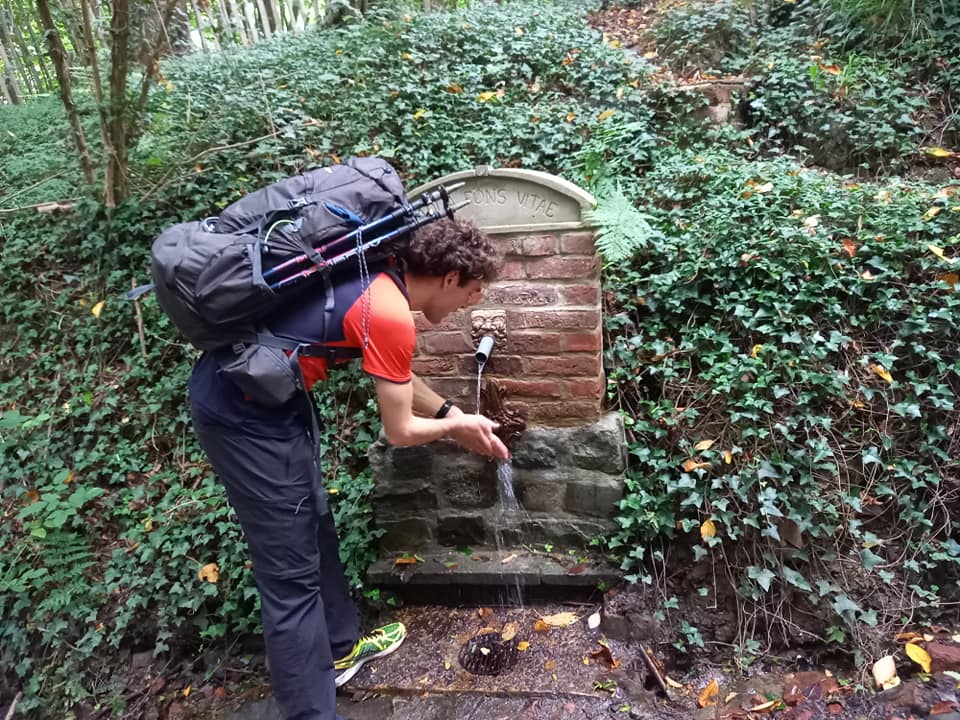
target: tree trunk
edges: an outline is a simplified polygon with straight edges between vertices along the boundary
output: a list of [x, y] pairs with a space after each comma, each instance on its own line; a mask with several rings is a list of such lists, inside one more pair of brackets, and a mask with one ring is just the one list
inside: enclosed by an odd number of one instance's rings
[[21, 104], [23, 94], [17, 76], [18, 64], [10, 59], [16, 57], [15, 49], [10, 42], [10, 37], [7, 31], [7, 12], [0, 9], [0, 61], [3, 65], [3, 74], [0, 78], [0, 82], [4, 83], [5, 93], [11, 104]]
[[89, 54], [86, 44], [83, 38], [82, 27], [82, 23], [78, 17], [80, 14], [73, 0], [57, 0], [62, 12], [62, 16], [63, 24], [66, 29], [72, 52], [66, 55], [68, 65], [74, 63], [74, 55], [76, 55], [85, 62]]
[[227, 39], [229, 45], [235, 44], [236, 40], [233, 27], [226, 7], [225, 0], [216, 0], [218, 6], [221, 22], [221, 29], [223, 37]]
[[[34, 23], [30, 21], [32, 13], [28, 4], [25, 8], [23, 3], [28, 0], [18, 0], [17, 9], [17, 14], [15, 18], [15, 26], [19, 29], [21, 26], [26, 27], [29, 34], [30, 44], [34, 50], [42, 79], [41, 90], [48, 90], [53, 88], [54, 84], [49, 74], [48, 69], [47, 59], [43, 54], [41, 50], [43, 43], [42, 39], [35, 30]], [[25, 49], [24, 55], [29, 56]]]
[[272, 37], [273, 33], [264, 0], [257, 0], [257, 7], [260, 19], [261, 29], [265, 37], [268, 39]]
[[128, 0], [113, 0], [113, 13], [111, 19], [110, 31], [112, 40], [111, 53], [110, 93], [108, 109], [108, 129], [109, 141], [115, 151], [109, 159], [106, 174], [106, 181], [110, 184], [115, 202], [120, 204], [128, 195], [129, 190], [127, 174], [127, 142], [124, 115], [126, 104], [126, 86], [129, 63], [129, 27], [130, 21]]
[[60, 88], [60, 93], [73, 133], [74, 139], [78, 152], [85, 181], [91, 186], [94, 182], [94, 174], [89, 152], [78, 113], [72, 97], [70, 78], [67, 65], [66, 53], [59, 34], [54, 25], [47, 0], [37, 0], [37, 5], [42, 24], [44, 28], [50, 57], [55, 69]]
[[190, 0], [191, 6], [197, 25], [197, 31], [199, 38], [202, 51], [206, 52], [208, 48], [204, 30], [204, 25], [205, 15], [201, 14], [198, 8], [195, 0]]
[[12, 6], [6, 15], [9, 20], [9, 25], [13, 30], [14, 38], [19, 54], [21, 66], [27, 70], [25, 74], [28, 79], [28, 85], [33, 93], [38, 94], [43, 91], [43, 86], [28, 45], [18, 24]]
[[92, 15], [89, 4], [89, 0], [80, 0], [84, 34], [87, 47], [91, 49], [88, 61], [92, 76], [92, 87], [97, 106], [100, 121], [101, 139], [103, 147], [104, 165], [108, 170], [103, 189], [103, 199], [107, 208], [113, 208], [117, 205], [112, 180], [109, 169], [116, 164], [116, 152], [112, 144], [109, 132], [109, 118], [105, 101], [96, 50], [96, 45], [93, 39], [92, 24]]

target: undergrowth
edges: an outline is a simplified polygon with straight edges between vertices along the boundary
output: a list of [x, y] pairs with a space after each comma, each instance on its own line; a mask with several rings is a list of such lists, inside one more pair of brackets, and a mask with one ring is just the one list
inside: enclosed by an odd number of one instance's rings
[[[277, 39], [246, 49], [167, 61], [149, 104], [149, 123], [131, 157], [132, 200], [109, 218], [79, 181], [55, 104], [0, 109], [0, 209], [79, 197], [69, 216], [0, 213], [0, 489], [0, 690], [23, 688], [22, 711], [59, 717], [77, 703], [124, 711], [125, 668], [117, 647], [179, 658], [258, 630], [257, 598], [236, 523], [191, 434], [184, 385], [193, 355], [150, 299], [133, 307], [120, 294], [145, 278], [148, 247], [158, 230], [176, 220], [209, 216], [242, 194], [288, 174], [355, 154], [381, 154], [393, 162], [411, 186], [478, 164], [547, 170], [589, 188], [601, 197], [602, 248], [619, 260], [606, 268], [608, 344], [616, 391], [611, 399], [628, 420], [631, 466], [612, 550], [635, 581], [660, 581], [678, 561], [712, 565], [720, 580], [707, 593], [735, 592], [742, 656], [754, 655], [805, 611], [829, 618], [831, 639], [850, 638], [866, 653], [876, 645], [871, 629], [905, 622], [949, 599], [960, 551], [950, 534], [956, 506], [956, 293], [957, 191], [890, 175], [929, 162], [922, 147], [955, 143], [956, 62], [957, 24], [950, 18], [896, 46], [879, 46], [800, 0], [743, 11], [738, 3], [681, 4], [660, 28], [661, 59], [630, 54], [588, 27], [574, 4], [529, 2], [414, 15], [384, 9], [351, 26]], [[372, 483], [365, 454], [379, 427], [369, 385], [355, 374], [336, 375], [318, 397], [325, 422], [325, 469], [348, 571], [358, 589], [377, 540], [367, 497]], [[714, 127], [695, 120], [703, 99], [664, 88], [704, 62], [717, 72], [750, 76], [737, 127]], [[852, 174], [840, 176], [806, 167], [819, 154]], [[87, 118], [93, 104], [78, 91]]]

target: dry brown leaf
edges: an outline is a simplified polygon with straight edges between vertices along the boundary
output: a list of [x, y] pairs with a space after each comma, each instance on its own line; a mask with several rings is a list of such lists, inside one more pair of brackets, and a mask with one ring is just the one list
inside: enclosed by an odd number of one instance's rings
[[613, 670], [617, 668], [620, 664], [620, 660], [614, 658], [607, 643], [603, 641], [599, 641], [600, 649], [589, 654], [590, 657], [596, 659], [608, 669]]
[[718, 704], [719, 686], [717, 679], [714, 678], [698, 695], [698, 705], [701, 707], [711, 707]]
[[219, 578], [219, 566], [215, 563], [209, 563], [201, 567], [198, 573], [198, 579], [213, 583], [217, 583]]
[[691, 458], [685, 461], [682, 466], [685, 472], [691, 472], [700, 469], [708, 469], [712, 466], [710, 462], [699, 462]]
[[845, 238], [843, 241], [843, 246], [844, 250], [849, 257], [854, 257], [857, 251], [857, 244], [853, 239], [849, 238]]
[[547, 625], [555, 627], [565, 627], [570, 625], [577, 621], [578, 617], [576, 613], [568, 611], [542, 617], [540, 620]]
[[395, 565], [413, 565], [418, 563], [418, 559], [414, 556], [402, 556], [395, 559], [394, 562]]
[[552, 671], [556, 669], [557, 665], [557, 661], [552, 659], [544, 662], [544, 669], [548, 671]]
[[516, 646], [518, 651], [525, 651], [530, 647], [530, 643], [527, 641], [519, 641]]
[[477, 612], [480, 618], [487, 622], [491, 622], [494, 617], [494, 611], [490, 608], [479, 608]]
[[931, 673], [931, 656], [924, 648], [914, 643], [907, 643], [905, 647], [905, 652], [910, 659], [919, 664], [925, 673]]
[[501, 633], [501, 637], [503, 641], [509, 641], [513, 639], [517, 634], [519, 630], [519, 626], [515, 622], [510, 622], [505, 624]]
[[534, 631], [540, 633], [546, 632], [550, 630], [551, 626], [544, 622], [540, 619], [537, 619], [534, 624]]
[[700, 533], [702, 540], [706, 541], [707, 539], [715, 537], [716, 533], [716, 525], [712, 520], [708, 519], [701, 524]]
[[887, 369], [883, 366], [879, 364], [875, 364], [870, 367], [871, 371], [886, 382], [888, 383], [892, 383], [893, 379], [891, 375]]
[[702, 441], [698, 443], [694, 446], [694, 450], [700, 452], [708, 450], [714, 444], [714, 440], [707, 439]]

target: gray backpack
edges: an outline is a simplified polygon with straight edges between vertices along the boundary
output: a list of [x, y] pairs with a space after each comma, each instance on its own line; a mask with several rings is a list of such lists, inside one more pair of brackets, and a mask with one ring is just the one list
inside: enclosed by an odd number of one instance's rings
[[[132, 300], [153, 288], [161, 307], [188, 342], [202, 350], [216, 351], [223, 372], [251, 398], [271, 407], [286, 402], [304, 386], [297, 359], [301, 355], [325, 356], [330, 360], [361, 355], [358, 349], [303, 343], [294, 338], [278, 337], [262, 326], [262, 320], [305, 289], [315, 294], [319, 282], [325, 286], [327, 318], [333, 314], [334, 284], [339, 273], [363, 270], [396, 252], [411, 230], [452, 213], [444, 187], [409, 204], [399, 177], [390, 165], [379, 158], [353, 158], [340, 165], [317, 169], [278, 182], [251, 193], [228, 206], [217, 218], [176, 224], [162, 232], [152, 244], [151, 284], [127, 294]], [[430, 207], [442, 200], [442, 209]]]

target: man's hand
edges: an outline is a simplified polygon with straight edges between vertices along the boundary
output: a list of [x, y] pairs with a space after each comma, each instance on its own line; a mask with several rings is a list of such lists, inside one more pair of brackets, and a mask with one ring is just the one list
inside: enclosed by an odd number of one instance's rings
[[460, 413], [452, 418], [455, 424], [449, 435], [464, 448], [476, 453], [506, 460], [509, 456], [507, 448], [499, 438], [493, 432], [499, 427], [498, 423], [480, 415], [472, 415]]

